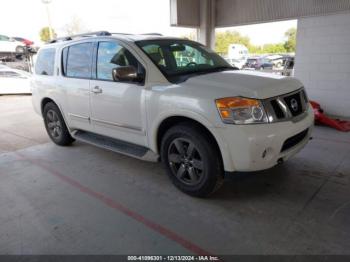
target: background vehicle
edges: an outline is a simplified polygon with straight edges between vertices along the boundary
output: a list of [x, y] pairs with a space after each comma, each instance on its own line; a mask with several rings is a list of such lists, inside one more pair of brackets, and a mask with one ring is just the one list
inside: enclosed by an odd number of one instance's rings
[[271, 69], [272, 71], [273, 67], [273, 63], [268, 59], [264, 57], [257, 57], [253, 58], [250, 58], [248, 59], [246, 64], [244, 65], [244, 69], [254, 69], [256, 70]]
[[4, 35], [0, 35], [0, 53], [24, 53], [26, 49], [25, 50], [25, 45], [21, 42], [9, 37]]
[[305, 146], [311, 134], [313, 122], [313, 112], [309, 105], [302, 83], [296, 79], [253, 72], [236, 70], [217, 54], [201, 44], [188, 40], [150, 35], [137, 35], [111, 34], [107, 32], [99, 32], [59, 39], [41, 48], [38, 55], [33, 78], [33, 104], [36, 112], [43, 116], [47, 132], [53, 142], [62, 146], [70, 145], [76, 139], [107, 149], [148, 161], [162, 161], [169, 176], [174, 185], [187, 194], [201, 197], [208, 196], [219, 188], [223, 182], [225, 172], [264, 170], [282, 162], [295, 154]]
[[246, 63], [249, 56], [249, 52], [246, 46], [245, 46], [241, 44], [230, 44], [228, 48], [228, 55], [227, 60], [231, 65], [240, 69], [244, 68], [243, 67]]
[[266, 58], [271, 62], [276, 69], [279, 69], [283, 67], [284, 57], [285, 56], [279, 55], [270, 55], [265, 57]]
[[284, 72], [282, 72], [282, 75], [289, 76], [294, 76], [294, 62], [295, 58], [291, 56], [288, 56], [284, 58], [283, 64]]
[[0, 66], [0, 93], [1, 95], [6, 94], [31, 94], [30, 79], [31, 75], [27, 72], [20, 70], [14, 69], [1, 65]]
[[34, 42], [24, 38], [18, 37], [11, 37], [17, 41], [22, 42], [24, 45], [28, 47], [33, 45], [34, 43]]

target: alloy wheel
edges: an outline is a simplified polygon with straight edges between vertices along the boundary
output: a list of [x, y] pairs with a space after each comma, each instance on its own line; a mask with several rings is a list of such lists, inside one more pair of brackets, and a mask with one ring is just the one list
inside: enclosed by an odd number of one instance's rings
[[53, 110], [49, 110], [47, 113], [46, 118], [47, 122], [47, 126], [50, 134], [54, 139], [58, 139], [62, 134], [62, 125], [57, 113]]
[[172, 172], [175, 177], [183, 183], [192, 186], [198, 185], [201, 182], [204, 175], [204, 167], [203, 160], [199, 152], [194, 143], [187, 139], [181, 138], [175, 138], [171, 143], [168, 149], [168, 161]]

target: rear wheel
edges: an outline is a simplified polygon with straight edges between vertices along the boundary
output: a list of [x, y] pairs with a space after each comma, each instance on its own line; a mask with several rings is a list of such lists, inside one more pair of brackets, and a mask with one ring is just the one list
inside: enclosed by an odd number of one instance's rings
[[223, 169], [219, 151], [218, 151], [217, 147], [205, 133], [199, 128], [190, 124], [181, 124], [173, 127], [167, 131], [162, 140], [161, 149], [161, 157], [170, 178], [176, 187], [182, 191], [190, 195], [200, 197], [205, 197], [213, 193], [222, 185], [223, 179]]
[[66, 146], [71, 144], [75, 141], [74, 140], [71, 136], [66, 125], [62, 116], [59, 109], [56, 104], [50, 102], [45, 105], [43, 114], [44, 118], [44, 121], [47, 132], [52, 141], [56, 144], [62, 146]]

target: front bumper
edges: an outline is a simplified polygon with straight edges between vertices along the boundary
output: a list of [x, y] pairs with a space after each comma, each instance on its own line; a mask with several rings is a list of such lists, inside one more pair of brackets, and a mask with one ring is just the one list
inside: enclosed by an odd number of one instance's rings
[[[301, 120], [295, 123], [291, 121], [267, 124], [243, 125], [227, 125], [221, 128], [215, 128], [212, 131], [216, 136], [221, 151], [225, 169], [226, 172], [239, 171], [243, 172], [263, 170], [273, 167], [281, 161], [285, 161], [298, 152], [308, 143], [313, 129], [314, 115], [311, 106], [309, 106], [306, 116]], [[307, 129], [307, 134], [286, 150], [281, 150], [287, 139], [299, 134]]]

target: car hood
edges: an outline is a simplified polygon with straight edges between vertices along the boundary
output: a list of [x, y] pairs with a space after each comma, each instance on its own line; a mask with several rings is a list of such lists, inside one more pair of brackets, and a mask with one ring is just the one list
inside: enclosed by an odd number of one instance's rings
[[239, 96], [252, 98], [263, 99], [272, 97], [292, 92], [301, 88], [302, 84], [300, 81], [292, 77], [285, 77], [271, 74], [252, 71], [246, 71], [226, 71], [196, 76], [188, 79], [185, 83], [186, 86], [200, 90], [202, 94], [204, 93], [214, 93], [216, 97]]

